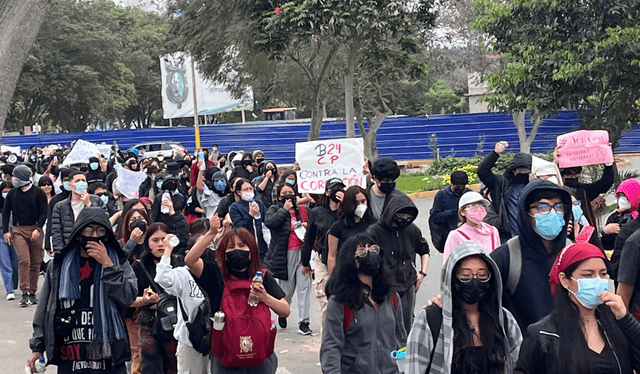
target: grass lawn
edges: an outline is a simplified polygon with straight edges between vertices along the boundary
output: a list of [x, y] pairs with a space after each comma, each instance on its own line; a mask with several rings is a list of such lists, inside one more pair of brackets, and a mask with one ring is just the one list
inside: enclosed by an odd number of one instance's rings
[[434, 177], [428, 177], [433, 180], [429, 181], [422, 180], [426, 177], [423, 172], [418, 174], [402, 174], [396, 181], [396, 187], [402, 191], [408, 194], [418, 192], [430, 190], [437, 190], [443, 187], [445, 184], [442, 178]]

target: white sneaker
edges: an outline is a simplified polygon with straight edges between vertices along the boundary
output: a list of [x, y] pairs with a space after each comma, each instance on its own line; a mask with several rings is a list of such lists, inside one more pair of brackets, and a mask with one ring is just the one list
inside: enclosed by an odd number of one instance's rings
[[12, 293], [8, 293], [6, 299], [9, 300], [15, 300], [15, 293], [11, 292]]

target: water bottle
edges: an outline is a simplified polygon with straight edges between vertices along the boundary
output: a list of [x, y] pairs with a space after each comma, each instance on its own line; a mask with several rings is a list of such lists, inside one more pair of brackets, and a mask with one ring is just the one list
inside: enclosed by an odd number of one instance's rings
[[[43, 356], [39, 356], [41, 357], [35, 362], [36, 373], [45, 373], [45, 359]], [[24, 370], [25, 374], [32, 374], [31, 370], [29, 366], [25, 366]]]
[[205, 153], [201, 150], [200, 150], [198, 155], [199, 159], [203, 162], [202, 163], [200, 167], [200, 170], [205, 171], [207, 166], [204, 154]]
[[[261, 214], [260, 209], [259, 209], [254, 216], [254, 219], [258, 219], [257, 220], [261, 219]], [[254, 199], [251, 200], [252, 203], [256, 203], [257, 204]]]
[[[263, 283], [263, 275], [261, 271], [257, 271], [252, 281], [252, 283]], [[248, 301], [249, 306], [254, 306], [254, 307], [258, 305], [258, 301], [254, 296], [250, 294]]]
[[[168, 199], [172, 199], [168, 190], [165, 190], [162, 196], [162, 200]], [[167, 206], [161, 206], [161, 213], [165, 214], [169, 214], [170, 210], [171, 209]]]
[[180, 243], [180, 241], [177, 236], [173, 236], [169, 241], [169, 243], [173, 248], [177, 247]]

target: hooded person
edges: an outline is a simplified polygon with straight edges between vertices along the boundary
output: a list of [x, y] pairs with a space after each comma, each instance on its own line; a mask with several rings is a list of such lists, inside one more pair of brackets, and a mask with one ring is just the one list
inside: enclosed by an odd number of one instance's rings
[[[71, 188], [69, 185], [69, 175], [75, 170], [70, 168], [64, 168], [60, 170], [60, 179], [62, 183], [61, 191], [51, 198], [47, 207], [47, 221], [50, 222], [53, 214], [53, 209], [57, 203], [66, 199], [71, 195]], [[46, 233], [44, 242], [44, 246], [46, 250], [51, 250], [51, 226], [50, 224], [46, 226]]]
[[73, 227], [70, 241], [50, 263], [45, 276], [41, 299], [33, 319], [33, 335], [29, 342], [33, 354], [27, 363], [34, 370], [34, 363], [46, 351], [47, 364], [57, 365], [60, 373], [71, 373], [75, 367], [97, 368], [94, 373], [101, 372], [98, 367], [109, 373], [126, 373], [125, 362], [131, 359], [129, 340], [124, 322], [123, 309], [133, 303], [137, 294], [137, 283], [135, 275], [113, 232], [111, 224], [101, 208], [89, 207], [81, 211]]
[[258, 198], [264, 203], [267, 210], [274, 202], [277, 203], [277, 201], [273, 201], [273, 192], [278, 176], [277, 174], [278, 170], [277, 166], [274, 161], [268, 160], [262, 163], [258, 168], [260, 175], [252, 180], [252, 184]]
[[490, 255], [496, 263], [503, 277], [504, 303], [517, 320], [521, 328], [525, 328], [529, 325], [536, 322], [549, 313], [553, 305], [552, 298], [548, 285], [548, 274], [557, 255], [567, 242], [567, 225], [572, 215], [570, 194], [566, 189], [543, 179], [534, 179], [522, 190], [518, 206], [517, 236], [495, 250]]
[[[638, 208], [640, 205], [640, 183], [634, 179], [628, 179], [621, 183], [616, 190], [616, 195], [618, 208], [610, 213], [603, 228], [601, 242], [605, 250], [613, 250], [615, 245], [616, 239], [623, 226], [627, 223], [638, 217]], [[611, 260], [613, 266], [617, 268], [620, 256], [620, 251], [614, 251]]]
[[477, 170], [477, 174], [481, 181], [488, 189], [492, 198], [492, 204], [501, 218], [502, 223], [502, 227], [497, 227], [502, 237], [517, 236], [517, 230], [518, 214], [517, 203], [523, 189], [529, 182], [529, 174], [531, 173], [532, 161], [531, 155], [523, 153], [519, 153], [515, 154], [506, 171], [502, 174], [494, 174], [492, 170], [501, 153], [505, 150], [508, 145], [505, 141], [496, 143], [494, 151], [485, 156], [478, 166]]
[[89, 167], [86, 175], [87, 183], [90, 185], [97, 182], [105, 183], [107, 175], [107, 173], [101, 170], [100, 160], [96, 157], [89, 157]]
[[591, 183], [583, 183], [579, 181], [579, 176], [582, 171], [582, 167], [571, 167], [561, 169], [561, 174], [564, 184], [577, 199], [581, 201], [581, 207], [584, 215], [590, 226], [598, 227], [591, 203], [595, 199], [602, 194], [606, 193], [610, 189], [614, 182], [615, 173], [612, 165], [605, 164], [603, 169], [601, 178]]
[[257, 167], [253, 166], [253, 161], [252, 154], [248, 152], [240, 153], [234, 157], [234, 165], [236, 165], [238, 157], [240, 158], [240, 164], [234, 167], [229, 178], [230, 179], [237, 177], [243, 178], [251, 181], [258, 176]]
[[[418, 210], [410, 198], [403, 193], [391, 194], [379, 220], [368, 228], [367, 232], [381, 248], [383, 266], [389, 278], [389, 282], [397, 291], [402, 301], [403, 314], [406, 330], [410, 331], [412, 322], [415, 295], [426, 275], [429, 257], [429, 247], [419, 228], [413, 223], [418, 214]], [[419, 273], [416, 269], [415, 262], [416, 253], [420, 256], [421, 261]]]
[[[455, 247], [442, 268], [441, 277], [442, 308], [434, 304], [421, 311], [417, 316], [407, 339], [406, 374], [438, 374], [513, 373], [518, 356], [522, 337], [521, 331], [513, 315], [502, 306], [502, 279], [497, 265], [480, 245], [472, 241], [466, 241]], [[470, 311], [478, 314], [478, 321], [476, 326], [469, 317]], [[480, 331], [473, 335], [473, 328]]]

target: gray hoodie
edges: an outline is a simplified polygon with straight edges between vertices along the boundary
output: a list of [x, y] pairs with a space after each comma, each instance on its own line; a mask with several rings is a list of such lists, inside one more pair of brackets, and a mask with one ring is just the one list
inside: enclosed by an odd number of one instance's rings
[[[500, 273], [495, 263], [480, 245], [471, 241], [466, 241], [456, 247], [446, 261], [441, 273], [442, 313], [442, 322], [429, 373], [447, 374], [451, 372], [451, 368], [454, 346], [454, 333], [452, 325], [452, 312], [453, 304], [451, 290], [451, 283], [454, 266], [461, 260], [472, 255], [481, 255], [486, 262], [491, 266], [497, 279], [492, 283], [498, 286], [499, 319], [506, 337], [505, 342], [505, 350], [506, 354], [504, 374], [512, 374], [516, 363], [522, 338], [521, 332], [515, 319], [510, 312], [501, 306], [502, 284]], [[406, 374], [421, 374], [426, 373], [429, 366], [434, 344], [431, 331], [428, 324], [426, 311], [424, 308], [415, 320], [407, 340], [407, 354], [406, 358], [408, 362]], [[507, 326], [503, 326], [506, 318]]]

